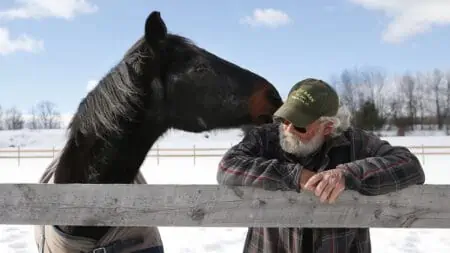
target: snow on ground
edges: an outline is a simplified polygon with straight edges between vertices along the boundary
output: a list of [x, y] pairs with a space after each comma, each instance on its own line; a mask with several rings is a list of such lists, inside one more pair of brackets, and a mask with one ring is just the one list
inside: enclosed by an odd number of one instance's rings
[[[160, 230], [166, 251], [170, 253], [207, 252], [242, 252], [242, 246], [245, 240], [246, 228], [229, 228], [161, 227]], [[197, 158], [194, 166], [193, 158], [160, 158], [159, 165], [154, 158], [147, 158], [141, 169], [149, 184], [216, 184], [216, 168], [220, 158]], [[373, 252], [398, 253], [450, 252], [450, 230], [440, 229], [371, 229], [371, 237], [373, 245]], [[65, 130], [42, 130], [38, 131], [22, 130], [20, 131], [0, 131], [0, 149], [19, 145], [23, 148], [42, 148], [49, 149], [53, 147], [60, 148], [64, 144]], [[228, 147], [241, 139], [238, 131], [228, 131], [223, 133], [215, 132], [209, 134], [209, 138], [204, 138], [205, 134], [192, 134], [177, 132], [171, 132], [158, 142], [161, 147], [208, 147]], [[19, 167], [16, 159], [0, 159], [0, 183], [35, 183], [51, 159], [22, 159]], [[37, 253], [31, 227], [26, 225], [14, 226], [0, 225], [0, 253]], [[419, 155], [426, 172], [426, 184], [450, 184], [450, 155], [431, 155], [423, 157]], [[406, 137], [386, 137], [391, 143], [410, 146], [450, 145], [450, 136], [413, 136]]]
[[[204, 147], [208, 148], [213, 147], [230, 147], [231, 144], [240, 141], [242, 132], [239, 130], [234, 130], [214, 131], [198, 134], [170, 130], [164, 134], [156, 144], [163, 148], [167, 147], [186, 148], [192, 148], [194, 144], [198, 147]], [[58, 129], [50, 130], [46, 129], [40, 130], [34, 130], [25, 129], [21, 130], [8, 130], [0, 131], [0, 149], [14, 148], [19, 146], [21, 147], [39, 149], [50, 149], [54, 147], [59, 148], [63, 146], [66, 139], [67, 131], [64, 129]]]

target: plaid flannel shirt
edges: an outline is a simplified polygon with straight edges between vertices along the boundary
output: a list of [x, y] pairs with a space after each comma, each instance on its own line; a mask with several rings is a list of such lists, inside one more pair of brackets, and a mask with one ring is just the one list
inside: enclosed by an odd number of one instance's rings
[[[293, 190], [300, 191], [299, 181], [300, 173], [304, 167], [314, 171], [321, 171], [333, 168], [334, 164], [329, 164], [331, 155], [335, 152], [335, 157], [343, 157], [337, 153], [347, 148], [349, 155], [347, 159], [338, 165], [346, 169], [345, 177], [346, 189], [354, 190], [365, 195], [379, 195], [402, 189], [411, 185], [424, 183], [425, 179], [424, 172], [417, 157], [404, 147], [393, 146], [378, 137], [360, 129], [351, 128], [341, 135], [326, 142], [323, 148], [304, 161], [283, 151], [279, 145], [278, 124], [274, 123], [256, 127], [246, 134], [242, 141], [227, 151], [220, 162], [217, 176], [218, 184], [261, 187], [270, 190]], [[249, 228], [244, 247], [244, 253], [371, 253], [371, 248], [369, 228], [258, 228]], [[303, 237], [309, 238], [303, 242]]]

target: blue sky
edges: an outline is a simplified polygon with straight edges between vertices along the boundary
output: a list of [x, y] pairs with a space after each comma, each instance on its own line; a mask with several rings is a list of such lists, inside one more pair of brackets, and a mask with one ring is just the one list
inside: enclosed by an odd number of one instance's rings
[[73, 113], [80, 100], [86, 94], [88, 85], [99, 79], [114, 65], [137, 38], [142, 35], [145, 18], [152, 10], [159, 10], [170, 31], [189, 37], [199, 45], [223, 57], [258, 73], [275, 84], [284, 97], [292, 84], [306, 77], [329, 79], [334, 74], [338, 74], [345, 68], [372, 66], [380, 67], [391, 73], [401, 73], [405, 71], [427, 71], [437, 68], [449, 71], [450, 51], [448, 45], [450, 38], [450, 4], [440, 0], [414, 1], [394, 0], [353, 0], [279, 1], [255, 0], [201, 1], [113, 0], [1, 0], [0, 5], [0, 105], [4, 108], [15, 106], [27, 113], [34, 104], [41, 100], [51, 100], [62, 114]]

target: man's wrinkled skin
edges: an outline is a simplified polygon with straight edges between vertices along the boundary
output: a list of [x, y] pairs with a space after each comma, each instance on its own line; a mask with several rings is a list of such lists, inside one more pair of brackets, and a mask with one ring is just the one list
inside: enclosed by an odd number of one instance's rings
[[322, 203], [335, 203], [340, 194], [345, 190], [345, 183], [344, 170], [340, 168], [330, 170], [321, 172], [311, 176], [304, 186], [305, 190], [313, 192], [319, 198]]

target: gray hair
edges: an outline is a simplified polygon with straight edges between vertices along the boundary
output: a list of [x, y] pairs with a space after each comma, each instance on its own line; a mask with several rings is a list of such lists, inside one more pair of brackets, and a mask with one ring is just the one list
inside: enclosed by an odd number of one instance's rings
[[335, 116], [324, 116], [318, 119], [323, 124], [329, 122], [333, 123], [333, 129], [331, 133], [331, 137], [336, 137], [340, 135], [348, 129], [351, 125], [351, 120], [352, 116], [351, 113], [345, 105], [341, 105], [337, 112]]

